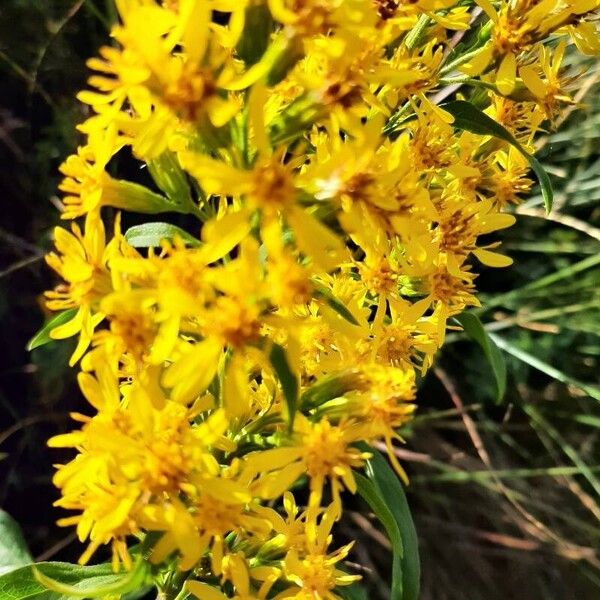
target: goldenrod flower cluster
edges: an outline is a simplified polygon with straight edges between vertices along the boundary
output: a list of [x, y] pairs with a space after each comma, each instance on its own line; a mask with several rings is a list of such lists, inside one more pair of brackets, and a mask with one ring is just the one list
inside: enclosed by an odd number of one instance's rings
[[[90, 89], [78, 95], [92, 115], [79, 126], [86, 142], [61, 166], [64, 213], [71, 227], [55, 229], [55, 249], [46, 260], [65, 282], [47, 294], [49, 308], [71, 316], [52, 330], [52, 338], [79, 338], [70, 365], [80, 364], [79, 383], [94, 415], [73, 415], [82, 428], [50, 439], [50, 446], [76, 448], [76, 459], [58, 468], [54, 481], [63, 494], [57, 505], [76, 512], [61, 523], [76, 525], [80, 541], [89, 540], [83, 563], [102, 545], [111, 543], [115, 568], [132, 565], [128, 545], [145, 535], [152, 536], [150, 562], [189, 573], [187, 589], [200, 599], [337, 599], [339, 588], [356, 580], [339, 567], [351, 547], [331, 548], [332, 528], [343, 514], [343, 494], [356, 492], [355, 472], [370, 458], [360, 442], [385, 444], [394, 467], [405, 478], [392, 446], [414, 411], [415, 381], [430, 367], [454, 315], [479, 304], [474, 285], [479, 264], [502, 268], [512, 263], [487, 236], [515, 222], [504, 210], [531, 189], [527, 160], [513, 146], [492, 137], [459, 129], [443, 103], [451, 96], [470, 100], [531, 151], [534, 138], [572, 101], [561, 64], [570, 44], [586, 54], [600, 52], [594, 16], [600, 0], [117, 0], [120, 22], [112, 31], [113, 42], [90, 61]], [[154, 220], [122, 234], [119, 213], [106, 231], [113, 209], [142, 214], [176, 213], [185, 230]], [[142, 166], [146, 185], [117, 178], [116, 167], [133, 156]]]

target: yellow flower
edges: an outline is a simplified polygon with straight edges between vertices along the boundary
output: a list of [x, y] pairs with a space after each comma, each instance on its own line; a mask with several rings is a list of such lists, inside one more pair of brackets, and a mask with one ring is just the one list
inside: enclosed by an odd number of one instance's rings
[[246, 459], [245, 471], [247, 475], [261, 474], [252, 487], [257, 496], [268, 498], [277, 498], [293, 485], [302, 474], [307, 474], [310, 480], [310, 496], [309, 505], [317, 508], [320, 504], [325, 483], [330, 482], [336, 515], [340, 517], [342, 510], [340, 493], [343, 488], [356, 493], [356, 483], [352, 474], [352, 468], [361, 467], [369, 455], [354, 448], [351, 444], [361, 438], [359, 432], [350, 422], [333, 425], [325, 418], [313, 424], [300, 414], [295, 418], [294, 435], [290, 445], [250, 454]]
[[[248, 224], [256, 210], [260, 216], [261, 229], [277, 227], [283, 236], [282, 219], [294, 233], [294, 241], [298, 249], [320, 268], [326, 271], [333, 270], [349, 256], [341, 240], [315, 217], [310, 210], [303, 209], [299, 203], [299, 190], [295, 184], [292, 168], [282, 162], [283, 150], [268, 157], [259, 157], [251, 170], [242, 170], [204, 155], [188, 152], [179, 153], [179, 157], [182, 167], [195, 177], [206, 192], [224, 197], [230, 195], [242, 199], [242, 208], [234, 215]], [[228, 218], [210, 222], [212, 234], [216, 240], [227, 235], [230, 226]]]
[[70, 321], [53, 329], [50, 334], [53, 339], [64, 339], [79, 333], [79, 342], [70, 360], [70, 365], [75, 364], [84, 353], [91, 341], [94, 328], [102, 321], [104, 315], [99, 309], [99, 301], [113, 290], [111, 275], [107, 265], [112, 257], [120, 254], [120, 247], [124, 243], [120, 235], [118, 219], [115, 225], [115, 234], [110, 243], [106, 244], [104, 226], [98, 212], [92, 212], [87, 215], [83, 234], [77, 223], [71, 225], [72, 234], [60, 227], [55, 228], [55, 246], [58, 253], [52, 252], [46, 256], [46, 262], [66, 281], [54, 290], [46, 292], [47, 305], [50, 310], [62, 310], [76, 308], [77, 312]]
[[[238, 258], [221, 267], [211, 269], [206, 276], [212, 285], [212, 294], [204, 299], [203, 304], [197, 303], [192, 314], [194, 318], [190, 323], [194, 332], [202, 336], [201, 340], [193, 344], [187, 344], [180, 347], [181, 354], [165, 371], [162, 382], [167, 388], [172, 388], [172, 397], [181, 402], [189, 402], [205, 390], [217, 372], [225, 350], [234, 353], [224, 369], [227, 383], [223, 390], [223, 399], [228, 415], [232, 418], [241, 417], [251, 410], [251, 395], [248, 388], [249, 367], [254, 364], [269, 366], [265, 355], [269, 348], [260, 349], [263, 325], [278, 320], [266, 313], [269, 307], [266, 292], [258, 275], [258, 251], [255, 243], [248, 239], [243, 244]], [[164, 301], [159, 295], [159, 303]]]
[[[98, 115], [90, 119], [82, 128], [86, 131], [106, 128], [110, 122], [118, 122], [120, 127], [134, 138], [133, 143], [136, 154], [145, 158], [154, 158], [167, 148], [171, 137], [178, 131], [190, 132], [190, 126], [200, 122], [219, 128], [227, 123], [240, 109], [239, 103], [224, 91], [224, 84], [232, 79], [231, 70], [223, 68], [230, 59], [231, 50], [220, 46], [219, 37], [211, 26], [212, 3], [199, 0], [181, 0], [175, 10], [157, 6], [154, 2], [129, 4], [121, 3], [119, 7], [124, 24], [113, 28], [113, 35], [123, 49], [101, 48], [102, 59], [93, 59], [87, 64], [101, 75], [90, 77], [89, 84], [99, 92], [82, 92], [78, 99], [92, 106]], [[124, 107], [133, 110], [133, 115], [123, 112]], [[184, 55], [177, 50], [182, 46], [185, 50]]]
[[[55, 231], [55, 247], [46, 261], [65, 281], [46, 296], [50, 310], [71, 310], [69, 321], [50, 332], [54, 339], [80, 335], [71, 365], [81, 359], [78, 383], [94, 414], [73, 414], [79, 429], [51, 438], [50, 446], [76, 449], [76, 458], [58, 467], [53, 481], [62, 493], [56, 505], [75, 512], [59, 524], [76, 526], [79, 539], [88, 544], [80, 560], [85, 563], [101, 545], [110, 544], [114, 568], [133, 566], [128, 547], [131, 536], [153, 542], [148, 555], [159, 584], [190, 576], [181, 592], [205, 600], [340, 600], [342, 587], [357, 580], [339, 567], [352, 546], [331, 550], [333, 523], [343, 515], [342, 491], [357, 492], [356, 472], [366, 466], [369, 445], [384, 444], [394, 470], [408, 482], [394, 449], [415, 410], [416, 379], [431, 367], [455, 315], [478, 304], [475, 287], [477, 261], [499, 268], [512, 262], [481, 237], [512, 225], [515, 218], [501, 211], [531, 189], [527, 159], [501, 139], [467, 130], [443, 105], [454, 98], [470, 100], [533, 152], [537, 134], [572, 102], [561, 66], [568, 35], [582, 52], [600, 53], [594, 14], [600, 0], [475, 0], [484, 13], [472, 23], [473, 3], [450, 0], [241, 0], [116, 0], [120, 23], [112, 29], [116, 47], [106, 47], [88, 63], [94, 73], [79, 98], [95, 112], [80, 128], [87, 140], [62, 166], [65, 218], [85, 217], [85, 224]], [[127, 245], [116, 221], [113, 239], [107, 244], [101, 214], [107, 206], [143, 213], [186, 211], [201, 221], [187, 233], [167, 223], [144, 223], [124, 234], [140, 251]], [[161, 194], [113, 175], [114, 159], [124, 147], [145, 165]], [[455, 44], [455, 31], [465, 31], [464, 44]], [[471, 76], [456, 79], [457, 68]]]
[[588, 55], [596, 55], [600, 54], [600, 34], [594, 22], [586, 22], [585, 20], [579, 19], [576, 24], [568, 27], [568, 30], [574, 43], [579, 51]]
[[65, 177], [58, 188], [67, 194], [63, 199], [64, 210], [61, 216], [65, 219], [73, 219], [91, 212], [98, 212], [103, 205], [142, 213], [155, 213], [169, 210], [181, 212], [195, 212], [195, 206], [179, 206], [171, 202], [166, 198], [137, 183], [116, 179], [108, 174], [105, 170], [109, 161], [125, 144], [125, 139], [117, 136], [115, 125], [111, 123], [107, 129], [92, 129], [89, 133], [87, 144], [78, 149], [78, 153], [69, 157], [59, 168]]
[[78, 153], [69, 157], [60, 167], [61, 172], [66, 176], [58, 188], [68, 194], [63, 200], [65, 207], [62, 218], [71, 219], [96, 210], [103, 205], [110, 205], [118, 196], [118, 184], [104, 171], [112, 156], [123, 146], [123, 142], [118, 139], [115, 127], [110, 127], [105, 131], [95, 132], [91, 134], [87, 145], [79, 148]]
[[[208, 450], [213, 447], [232, 447], [222, 441], [228, 423], [222, 411], [216, 411], [200, 424], [193, 424], [193, 414], [181, 404], [169, 400], [153, 398], [151, 393], [163, 395], [156, 386], [153, 391], [136, 382], [124, 388], [121, 402], [115, 375], [101, 363], [97, 366], [98, 378], [88, 374], [80, 374], [79, 379], [82, 390], [90, 402], [99, 412], [93, 417], [75, 416], [84, 423], [81, 430], [53, 437], [49, 442], [50, 447], [76, 447], [80, 454], [67, 465], [60, 466], [53, 481], [62, 491], [63, 496], [56, 504], [64, 508], [80, 511], [80, 515], [62, 520], [64, 525], [77, 523], [80, 541], [90, 538], [90, 544], [80, 561], [86, 562], [99, 545], [111, 542], [119, 548], [126, 537], [143, 529], [170, 530], [171, 526], [162, 506], [167, 498], [175, 508], [180, 506], [179, 496], [183, 494], [191, 498], [201, 497], [195, 503], [211, 513], [216, 507], [206, 508], [206, 502], [216, 495], [220, 502], [247, 502], [251, 497], [232, 479], [221, 479], [220, 467]], [[184, 564], [199, 559], [198, 543], [182, 549]], [[159, 549], [155, 550], [160, 561], [166, 548], [170, 548], [166, 535]], [[204, 500], [204, 490], [213, 495]]]
[[298, 587], [283, 592], [279, 597], [292, 598], [299, 600], [341, 600], [341, 596], [335, 594], [335, 588], [346, 586], [360, 580], [360, 576], [350, 575], [336, 567], [337, 563], [345, 559], [353, 546], [353, 542], [332, 552], [328, 552], [327, 548], [331, 540], [331, 528], [336, 519], [338, 508], [332, 504], [323, 514], [319, 522], [314, 514], [308, 517], [306, 538], [308, 543], [305, 551], [301, 553], [295, 548], [289, 550], [284, 560], [284, 574], [286, 579]]
[[521, 196], [530, 191], [534, 182], [526, 176], [529, 172], [529, 164], [523, 155], [511, 147], [508, 151], [499, 151], [492, 157], [494, 161], [491, 167], [484, 172], [480, 186], [485, 196], [492, 199], [500, 211], [511, 204], [518, 204], [521, 200]]
[[395, 437], [395, 430], [406, 423], [411, 417], [416, 407], [413, 403], [416, 397], [415, 374], [413, 368], [403, 369], [374, 363], [360, 368], [361, 381], [358, 390], [347, 394], [346, 409], [362, 421], [370, 433], [364, 435], [366, 439], [386, 436]]
[[376, 19], [374, 12], [367, 3], [344, 0], [335, 0], [331, 2], [324, 2], [320, 0], [304, 0], [300, 3], [296, 3], [291, 0], [268, 0], [268, 6], [274, 18], [288, 28], [291, 34], [305, 37], [331, 34], [338, 35], [359, 34], [363, 31], [367, 31], [375, 25]]
[[495, 212], [492, 199], [467, 203], [457, 196], [449, 195], [441, 199], [439, 210], [439, 217], [434, 239], [440, 251], [447, 255], [448, 269], [456, 273], [455, 265], [461, 265], [469, 253], [473, 253], [482, 263], [494, 267], [503, 267], [512, 264], [512, 259], [489, 250], [495, 245], [480, 247], [476, 245], [478, 236], [511, 226], [515, 221], [515, 216]]
[[[481, 74], [495, 55], [498, 64], [495, 79], [496, 86], [501, 94], [510, 95], [515, 86], [518, 64], [521, 53], [532, 48], [534, 44], [547, 38], [550, 34], [592, 12], [599, 6], [598, 0], [567, 2], [560, 0], [543, 0], [535, 2], [531, 0], [502, 0], [498, 11], [489, 0], [476, 0], [477, 4], [482, 8], [493, 23], [492, 39], [482, 47], [479, 55], [467, 66], [463, 66], [462, 70], [472, 75]], [[593, 37], [588, 30], [588, 37], [593, 45]]]
[[371, 361], [376, 360], [380, 363], [404, 369], [419, 368], [422, 374], [428, 369], [439, 346], [437, 336], [432, 334], [429, 327], [432, 317], [422, 317], [430, 302], [429, 297], [413, 304], [403, 300], [388, 300], [390, 315], [389, 322], [383, 320], [378, 324], [373, 326], [372, 335], [365, 341], [363, 354]]
[[295, 548], [299, 550], [305, 549], [307, 544], [306, 531], [306, 522], [308, 515], [308, 510], [300, 511], [291, 492], [287, 491], [283, 493], [282, 506], [285, 513], [285, 518], [281, 515], [279, 511], [265, 507], [261, 507], [261, 514], [271, 522], [275, 536], [267, 542], [263, 544], [260, 550], [260, 555], [262, 559], [266, 559], [278, 556], [285, 552], [291, 548]]
[[210, 549], [211, 569], [216, 576], [222, 573], [222, 558], [227, 553], [226, 536], [232, 532], [241, 535], [267, 535], [271, 527], [270, 522], [252, 510], [250, 494], [242, 485], [233, 480], [215, 477], [205, 482], [202, 492], [187, 505], [174, 497], [170, 502], [145, 506], [139, 519], [146, 530], [165, 531], [158, 543], [154, 546], [151, 560], [156, 563], [161, 562], [176, 550], [182, 555], [178, 566], [182, 570], [190, 570], [200, 559], [206, 551]]
[[[243, 556], [239, 554], [229, 554], [223, 558], [223, 570], [222, 581], [230, 581], [235, 591], [233, 596], [226, 595], [215, 587], [199, 581], [190, 580], [186, 581], [186, 589], [200, 600], [243, 600], [264, 600], [273, 584], [279, 577], [280, 571], [275, 567], [259, 567], [251, 568]], [[255, 591], [251, 583], [251, 579], [265, 580], [259, 590]]]
[[[154, 100], [166, 106], [179, 118], [185, 121], [197, 121], [206, 115], [216, 127], [227, 122], [238, 110], [237, 105], [217, 94], [220, 82], [216, 74], [228, 57], [227, 53], [210, 47], [213, 42], [210, 26], [212, 9], [210, 3], [194, 0], [185, 0], [179, 3], [179, 11], [175, 13], [154, 6], [141, 7], [128, 13], [123, 27], [115, 29], [114, 35], [125, 47], [134, 51], [141, 59], [147, 70], [148, 77], [144, 83]], [[185, 47], [185, 58], [172, 52], [179, 43]]]
[[312, 40], [308, 46], [305, 59], [299, 63], [292, 73], [291, 78], [305, 91], [309, 98], [313, 98], [334, 121], [351, 130], [359, 126], [362, 118], [366, 117], [370, 111], [377, 111], [389, 117], [390, 110], [376, 93], [380, 87], [388, 83], [393, 86], [395, 79], [404, 83], [413, 81], [415, 77], [411, 75], [407, 76], [382, 63], [385, 53], [385, 43], [377, 30], [368, 30], [362, 36], [349, 33], [338, 37], [318, 37]]
[[475, 294], [474, 280], [476, 276], [470, 272], [470, 266], [458, 266], [453, 259], [448, 262], [448, 255], [440, 254], [435, 264], [423, 266], [421, 271], [418, 267], [406, 270], [413, 277], [412, 288], [427, 295], [416, 304], [426, 309], [433, 308], [435, 319], [431, 319], [437, 326], [436, 342], [440, 348], [444, 343], [447, 320], [452, 316], [459, 314], [468, 307], [481, 307], [480, 303]]
[[536, 133], [544, 119], [544, 115], [538, 108], [534, 102], [520, 102], [492, 93], [491, 96], [491, 105], [487, 108], [485, 112], [511, 132], [519, 142], [526, 146], [530, 145], [532, 136]]
[[[151, 252], [146, 259], [140, 255], [129, 257], [114, 257], [110, 265], [112, 270], [125, 284], [125, 290], [129, 289], [127, 283], [135, 289], [153, 290], [155, 301], [162, 305], [162, 309], [181, 317], [194, 316], [214, 297], [214, 292], [208, 280], [208, 266], [217, 258], [205, 248], [189, 249], [178, 239], [172, 243], [164, 242], [160, 255]], [[140, 301], [146, 298], [142, 295], [137, 295]]]
[[386, 65], [397, 72], [394, 77], [390, 76], [387, 83], [377, 95], [381, 98], [385, 98], [386, 104], [393, 108], [398, 106], [412, 96], [429, 91], [438, 85], [438, 72], [442, 64], [444, 55], [443, 49], [437, 39], [433, 39], [423, 46], [411, 51], [405, 44], [400, 44]]
[[539, 47], [539, 65], [544, 76], [545, 80], [538, 75], [539, 71], [533, 64], [525, 65], [519, 69], [519, 74], [525, 85], [532, 93], [547, 119], [552, 120], [556, 117], [560, 103], [572, 104], [573, 100], [563, 89], [564, 84], [559, 73], [565, 50], [567, 45], [562, 41], [553, 53], [543, 45]]
[[[299, 357], [298, 361], [304, 378], [317, 377], [343, 368], [350, 356], [349, 347], [360, 332], [351, 330], [353, 326], [342, 321], [339, 316], [326, 306], [319, 305], [315, 301], [311, 301], [306, 307], [296, 307], [293, 314], [297, 317], [297, 322], [292, 321], [289, 334], [297, 338]], [[290, 349], [294, 349], [293, 344]]]

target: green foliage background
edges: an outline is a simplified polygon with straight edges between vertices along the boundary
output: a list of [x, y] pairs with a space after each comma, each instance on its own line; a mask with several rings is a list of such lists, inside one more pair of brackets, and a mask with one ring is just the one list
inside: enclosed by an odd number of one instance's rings
[[[556, 191], [555, 210], [548, 218], [544, 214], [541, 195], [535, 194], [518, 209], [518, 225], [503, 233], [504, 247], [516, 260], [509, 270], [485, 270], [477, 281], [484, 307], [479, 316], [504, 353], [508, 367], [508, 390], [501, 404], [496, 404], [494, 378], [481, 349], [459, 332], [453, 333], [436, 366], [421, 386], [417, 418], [405, 434], [409, 443], [401, 453], [412, 481], [407, 497], [415, 519], [422, 558], [422, 600], [595, 600], [600, 594], [600, 318], [600, 64], [596, 61], [571, 66], [581, 74], [576, 87], [582, 102], [540, 145], [539, 157], [550, 174]], [[70, 342], [52, 343], [27, 354], [25, 344], [45, 320], [40, 293], [54, 283], [42, 259], [59, 216], [54, 203], [60, 161], [78, 145], [74, 124], [86, 117], [73, 95], [86, 84], [85, 60], [108, 40], [108, 25], [114, 17], [108, 0], [2, 0], [0, 7], [0, 309], [1, 354], [0, 379], [0, 505], [19, 521], [33, 555], [40, 560], [75, 560], [81, 550], [72, 533], [53, 525], [60, 513], [51, 506], [57, 495], [51, 484], [52, 465], [66, 457], [45, 448], [46, 438], [69, 427], [68, 411], [87, 411], [66, 365]], [[390, 547], [365, 505], [354, 499], [354, 509], [341, 526], [340, 537], [358, 540], [351, 560], [361, 567], [370, 598], [389, 598], [391, 583]]]

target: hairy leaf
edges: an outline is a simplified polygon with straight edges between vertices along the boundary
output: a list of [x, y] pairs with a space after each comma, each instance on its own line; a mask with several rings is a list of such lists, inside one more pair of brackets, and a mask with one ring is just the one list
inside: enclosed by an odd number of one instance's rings
[[187, 232], [180, 228], [171, 224], [162, 222], [156, 222], [152, 223], [147, 223], [131, 227], [127, 231], [124, 236], [126, 241], [132, 246], [137, 248], [144, 247], [158, 247], [163, 239], [171, 241], [177, 237], [188, 246], [197, 247], [200, 245], [200, 241]]

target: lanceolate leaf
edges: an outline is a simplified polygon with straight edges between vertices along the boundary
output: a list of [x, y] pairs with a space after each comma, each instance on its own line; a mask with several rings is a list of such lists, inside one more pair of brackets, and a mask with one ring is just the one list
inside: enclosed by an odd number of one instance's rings
[[346, 587], [342, 587], [335, 591], [345, 600], [368, 600], [368, 596], [366, 591], [362, 585], [358, 582]]
[[0, 510], [0, 575], [31, 563], [33, 560], [30, 554], [20, 528], [16, 521], [6, 512]]
[[114, 185], [114, 194], [111, 198], [110, 205], [120, 209], [145, 214], [154, 214], [168, 212], [178, 212], [186, 214], [194, 214], [198, 211], [193, 203], [183, 205], [172, 201], [165, 197], [150, 190], [144, 186], [133, 182], [122, 180], [115, 180]]
[[267, 5], [249, 3], [245, 9], [245, 16], [246, 26], [242, 35], [236, 47], [237, 55], [249, 66], [257, 63], [267, 50], [273, 25], [273, 20]]
[[420, 561], [418, 547], [418, 538], [404, 490], [396, 474], [390, 467], [386, 459], [378, 451], [370, 450], [373, 456], [367, 463], [367, 475], [372, 482], [380, 497], [387, 500], [387, 505], [397, 525], [400, 534], [403, 551], [401, 561], [402, 595], [398, 597], [404, 600], [418, 600], [420, 585]]
[[269, 356], [269, 360], [281, 384], [288, 412], [289, 427], [292, 427], [295, 414], [297, 408], [299, 388], [297, 376], [295, 375], [290, 367], [284, 348], [278, 344], [273, 342]]
[[0, 576], [0, 599], [5, 600], [73, 600], [77, 598], [97, 598], [109, 594], [122, 594], [134, 591], [144, 586], [147, 578], [145, 564], [140, 561], [129, 573], [114, 573], [109, 564], [86, 567], [67, 563], [51, 562], [28, 565]]
[[365, 500], [385, 529], [392, 545], [392, 581], [391, 596], [390, 600], [405, 600], [402, 561], [404, 553], [403, 542], [398, 524], [388, 504], [393, 500], [393, 497], [386, 498], [378, 487], [370, 480], [356, 472], [354, 476], [356, 480], [359, 495]]
[[185, 244], [192, 247], [196, 247], [200, 245], [200, 241], [187, 232], [180, 228], [171, 224], [162, 222], [155, 222], [134, 226], [128, 229], [124, 236], [126, 241], [132, 246], [137, 248], [142, 247], [158, 247], [163, 239], [171, 241], [177, 237]]
[[77, 308], [73, 308], [64, 311], [51, 318], [35, 335], [27, 344], [27, 350], [29, 351], [42, 346], [54, 340], [49, 335], [53, 329], [68, 322], [74, 317], [77, 312]]
[[317, 296], [323, 297], [329, 306], [344, 319], [354, 325], [359, 325], [358, 321], [346, 306], [324, 285], [314, 280], [311, 281]]
[[190, 194], [190, 190], [186, 174], [181, 168], [175, 155], [170, 151], [165, 151], [163, 154], [147, 163], [149, 173], [159, 188], [165, 193], [169, 200], [179, 207], [186, 208], [191, 208], [190, 212], [195, 212], [195, 205]]
[[493, 374], [496, 387], [496, 403], [501, 402], [506, 390], [506, 366], [504, 358], [501, 351], [485, 330], [480, 320], [474, 313], [468, 312], [465, 312], [455, 317], [462, 326], [466, 334], [481, 347], [492, 369]]
[[454, 118], [453, 126], [477, 134], [494, 136], [511, 144], [528, 160], [531, 167], [538, 177], [545, 205], [546, 211], [551, 212], [553, 200], [553, 191], [551, 182], [546, 172], [541, 164], [535, 157], [528, 153], [509, 131], [468, 101], [458, 100], [441, 105], [443, 109], [450, 113]]
[[585, 383], [571, 377], [533, 355], [522, 350], [502, 337], [492, 334], [490, 337], [496, 345], [509, 354], [528, 365], [563, 383], [577, 388], [581, 390], [592, 398], [600, 401], [600, 387]]
[[342, 396], [346, 393], [357, 388], [362, 383], [362, 372], [358, 369], [353, 368], [319, 378], [319, 380], [304, 391], [300, 397], [300, 405], [302, 409], [309, 409], [317, 407], [329, 401]]
[[[73, 598], [93, 598], [100, 597], [110, 594], [121, 594], [137, 590], [144, 585], [146, 577], [146, 564], [139, 560], [130, 572], [124, 573], [114, 573], [111, 568], [110, 574], [96, 575], [86, 574], [73, 584], [60, 577], [61, 571], [55, 567], [36, 565], [32, 567], [33, 575], [38, 582], [48, 589]], [[83, 569], [78, 566], [69, 564], [68, 567], [74, 569]]]

